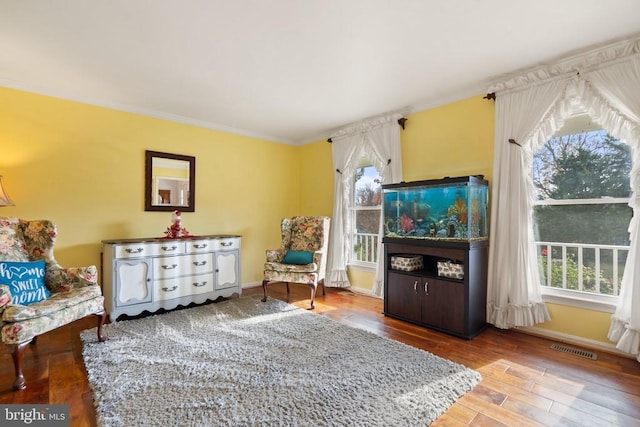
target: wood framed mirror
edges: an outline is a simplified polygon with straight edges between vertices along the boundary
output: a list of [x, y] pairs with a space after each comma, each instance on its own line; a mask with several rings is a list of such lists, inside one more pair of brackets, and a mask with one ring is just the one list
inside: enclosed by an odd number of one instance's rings
[[195, 212], [195, 157], [154, 151], [145, 150], [145, 211], [171, 211], [178, 210], [184, 212]]

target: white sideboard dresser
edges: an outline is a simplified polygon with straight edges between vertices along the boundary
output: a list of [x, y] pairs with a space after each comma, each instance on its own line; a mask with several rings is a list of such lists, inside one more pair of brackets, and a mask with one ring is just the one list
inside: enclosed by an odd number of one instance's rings
[[107, 240], [102, 241], [103, 247], [103, 292], [105, 299], [105, 306], [113, 323], [121, 315], [135, 316], [145, 311], [154, 312], [160, 309], [171, 309], [193, 303], [202, 303], [222, 297], [229, 297], [235, 294], [241, 296], [240, 265], [240, 253], [241, 237], [233, 235], [211, 235], [176, 239], [166, 239], [162, 238]]

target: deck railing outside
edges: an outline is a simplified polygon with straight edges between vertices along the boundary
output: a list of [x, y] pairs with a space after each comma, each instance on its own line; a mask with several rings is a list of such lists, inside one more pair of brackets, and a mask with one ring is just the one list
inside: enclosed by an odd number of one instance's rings
[[367, 263], [377, 263], [378, 241], [378, 235], [371, 233], [356, 233], [354, 236], [354, 242], [353, 246], [354, 250], [354, 254], [353, 258], [355, 261]]
[[630, 246], [590, 244], [551, 242], [535, 242], [537, 250], [539, 265], [543, 278], [543, 285], [553, 288], [567, 289], [595, 294], [618, 296], [625, 263]]
[[[618, 296], [625, 262], [630, 246], [551, 242], [535, 242], [544, 286], [605, 295]], [[377, 263], [378, 235], [370, 233], [356, 233], [354, 237], [354, 260], [358, 262], [371, 263]]]

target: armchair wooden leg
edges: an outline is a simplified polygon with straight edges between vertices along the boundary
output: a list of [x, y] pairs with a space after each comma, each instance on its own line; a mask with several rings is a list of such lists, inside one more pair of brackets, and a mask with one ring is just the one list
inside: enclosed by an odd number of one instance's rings
[[266, 302], [267, 300], [267, 285], [268, 281], [267, 280], [263, 280], [262, 284], [264, 296], [262, 300], [262, 302]]
[[322, 287], [322, 293], [324, 297], [326, 295], [325, 290], [325, 282], [323, 278], [320, 282], [320, 283]]
[[107, 317], [106, 311], [102, 311], [101, 313], [96, 313], [96, 316], [98, 316], [98, 325], [97, 332], [98, 340], [99, 342], [103, 342], [107, 340], [107, 336], [103, 333], [103, 325], [105, 324]]
[[286, 283], [287, 295], [291, 294], [290, 293], [290, 291], [289, 282], [284, 282]]
[[315, 309], [315, 300], [316, 288], [315, 286], [311, 286], [311, 309]]
[[14, 365], [15, 379], [13, 383], [13, 390], [17, 391], [26, 388], [25, 380], [23, 373], [23, 361], [24, 351], [27, 346], [32, 341], [28, 341], [20, 344], [15, 345], [14, 349], [12, 353], [12, 357]]

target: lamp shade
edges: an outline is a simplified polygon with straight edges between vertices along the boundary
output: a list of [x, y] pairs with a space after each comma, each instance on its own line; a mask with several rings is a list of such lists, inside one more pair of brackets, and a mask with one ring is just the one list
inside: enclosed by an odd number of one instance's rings
[[14, 204], [9, 197], [4, 188], [2, 181], [2, 175], [0, 175], [0, 206], [13, 206]]

